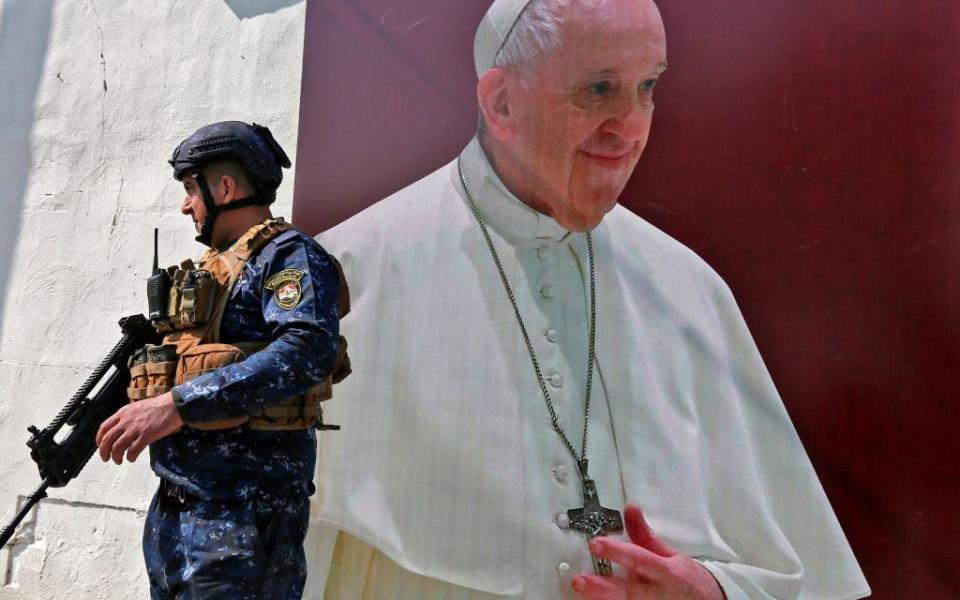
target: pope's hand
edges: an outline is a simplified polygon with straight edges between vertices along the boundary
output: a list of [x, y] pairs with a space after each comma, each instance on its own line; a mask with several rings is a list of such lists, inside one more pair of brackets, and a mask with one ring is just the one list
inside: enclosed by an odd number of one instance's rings
[[133, 403], [123, 407], [105, 421], [98, 430], [96, 441], [101, 459], [105, 462], [112, 458], [117, 465], [121, 464], [125, 453], [129, 462], [135, 461], [144, 448], [155, 441], [174, 433], [182, 427], [183, 422], [174, 404], [172, 393], [168, 392], [163, 395]]
[[628, 503], [625, 509], [626, 528], [631, 542], [626, 542], [607, 537], [598, 537], [590, 541], [590, 552], [597, 557], [607, 559], [624, 567], [628, 573], [625, 577], [617, 576], [606, 577], [592, 574], [580, 574], [574, 577], [570, 585], [582, 598], [592, 600], [625, 600], [684, 599], [723, 600], [725, 595], [719, 585], [706, 568], [686, 554], [680, 553], [658, 538], [649, 528], [639, 507]]

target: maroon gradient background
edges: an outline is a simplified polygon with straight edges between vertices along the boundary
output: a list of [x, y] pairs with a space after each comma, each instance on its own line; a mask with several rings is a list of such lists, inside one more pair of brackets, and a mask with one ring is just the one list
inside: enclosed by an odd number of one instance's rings
[[[960, 420], [955, 402], [960, 396], [960, 7], [958, 0], [802, 0], [752, 1], [660, 0], [668, 35], [670, 69], [660, 82], [652, 139], [621, 202], [703, 255], [731, 286], [877, 598], [958, 599], [960, 584], [954, 552], [960, 532]], [[452, 159], [476, 128], [471, 36], [490, 0], [309, 0], [293, 222], [316, 234]]]

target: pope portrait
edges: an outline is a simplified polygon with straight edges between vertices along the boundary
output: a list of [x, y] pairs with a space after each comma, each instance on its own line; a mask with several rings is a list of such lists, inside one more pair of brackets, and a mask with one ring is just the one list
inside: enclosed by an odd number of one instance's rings
[[309, 537], [307, 598], [348, 599], [617, 599], [650, 598], [849, 599], [869, 596], [869, 588], [727, 285], [698, 255], [616, 203], [651, 134], [655, 87], [667, 69], [666, 37], [659, 12], [651, 0], [495, 0], [479, 25], [474, 43], [479, 132], [450, 163], [317, 237], [340, 260], [350, 286], [352, 310], [340, 326], [350, 345], [354, 374], [340, 385], [328, 417], [343, 430], [322, 438], [317, 473], [318, 493]]

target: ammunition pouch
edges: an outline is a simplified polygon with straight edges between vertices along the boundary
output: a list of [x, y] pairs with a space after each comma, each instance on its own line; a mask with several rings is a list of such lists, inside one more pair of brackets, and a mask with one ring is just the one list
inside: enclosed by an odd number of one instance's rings
[[[243, 360], [267, 346], [267, 342], [242, 342], [235, 345], [220, 343], [199, 344], [187, 350], [174, 361], [169, 361], [169, 350], [176, 347], [171, 344], [164, 346], [147, 346], [130, 359], [131, 384], [127, 392], [131, 402], [157, 396], [170, 390], [173, 386], [182, 384], [202, 375]], [[246, 423], [251, 429], [271, 431], [308, 429], [322, 423], [322, 411], [320, 403], [332, 397], [332, 386], [334, 379], [332, 375], [306, 392], [250, 416], [246, 415], [218, 421], [199, 423], [186, 423], [191, 427], [203, 430], [216, 430], [240, 426]], [[338, 345], [338, 367], [335, 371], [341, 378], [347, 376], [342, 373], [343, 359], [346, 355], [346, 348], [344, 343]]]
[[213, 316], [218, 289], [217, 281], [209, 271], [195, 268], [192, 259], [167, 268], [171, 281], [167, 309], [166, 318], [158, 321], [154, 321], [155, 328], [161, 333], [193, 329], [209, 322]]
[[173, 385], [177, 364], [176, 347], [171, 345], [148, 345], [135, 352], [128, 361], [128, 366], [130, 373], [130, 385], [127, 390], [128, 398], [132, 401], [155, 397], [171, 390]]

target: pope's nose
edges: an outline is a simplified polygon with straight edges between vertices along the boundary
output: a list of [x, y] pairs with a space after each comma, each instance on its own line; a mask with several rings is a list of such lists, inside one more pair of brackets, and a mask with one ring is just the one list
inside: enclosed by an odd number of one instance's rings
[[621, 139], [625, 146], [631, 146], [646, 139], [649, 132], [652, 118], [653, 106], [641, 98], [627, 96], [622, 100], [616, 108], [615, 112], [605, 124], [603, 131], [608, 134], [613, 134]]

